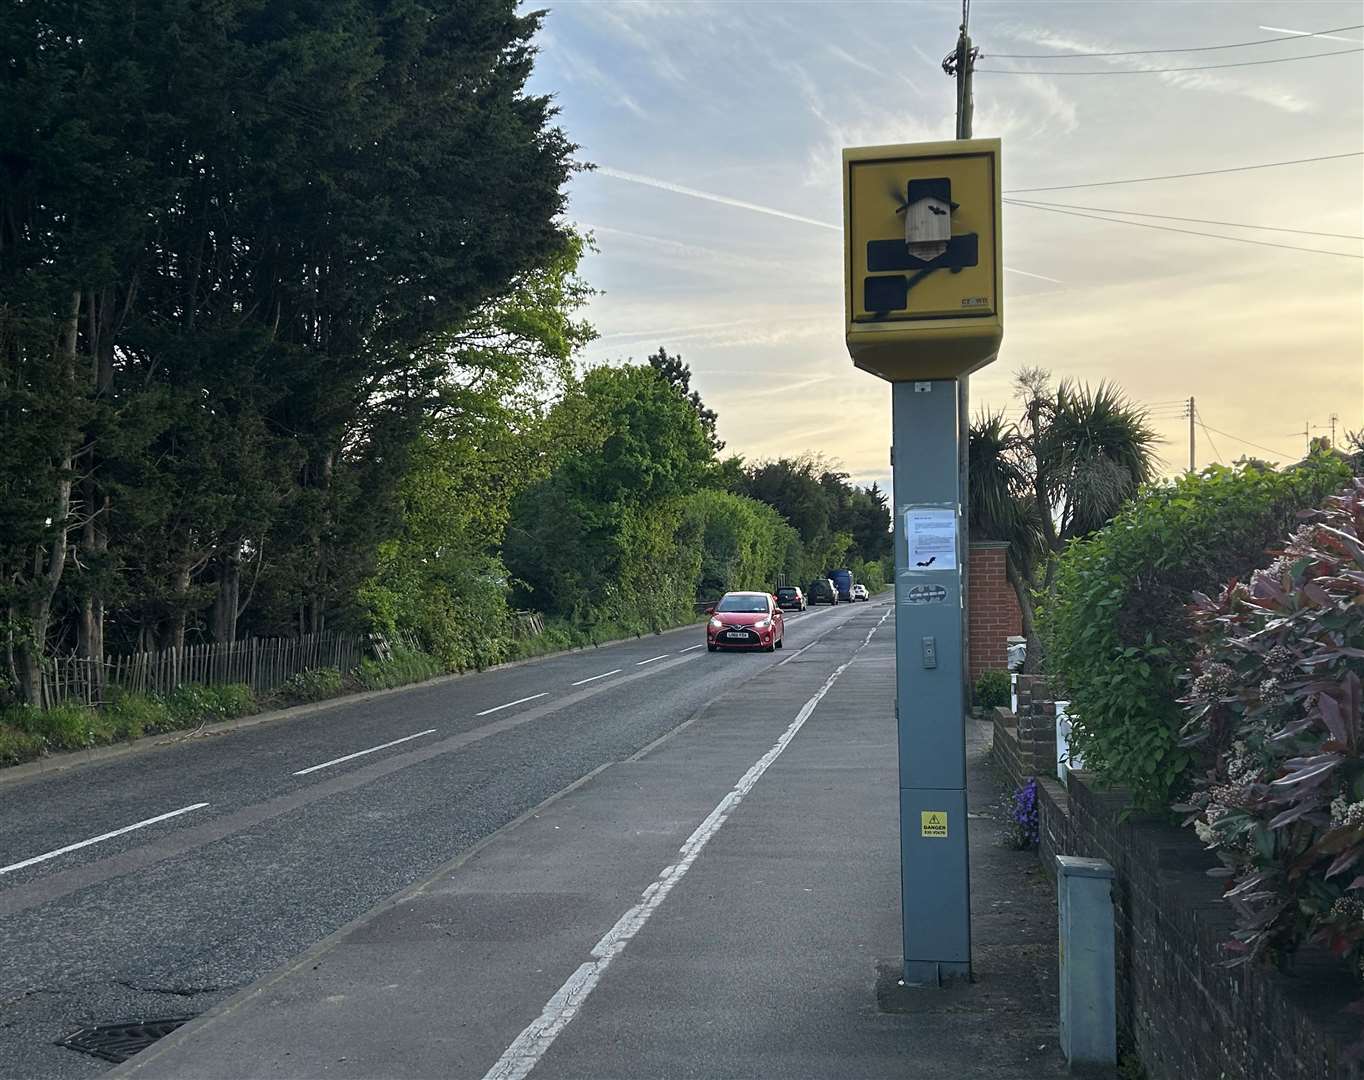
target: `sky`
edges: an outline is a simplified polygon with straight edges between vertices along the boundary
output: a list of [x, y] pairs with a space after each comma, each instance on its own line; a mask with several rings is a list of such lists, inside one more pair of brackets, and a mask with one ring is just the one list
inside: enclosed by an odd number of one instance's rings
[[[940, 67], [961, 22], [959, 1], [883, 2], [548, 0], [532, 91], [555, 95], [561, 125], [594, 167], [571, 180], [569, 218], [596, 239], [582, 273], [598, 291], [586, 314], [601, 336], [584, 353], [588, 364], [641, 361], [661, 345], [684, 357], [728, 447], [751, 461], [810, 452], [838, 461], [857, 483], [889, 485], [890, 385], [852, 367], [843, 340], [841, 147], [952, 138], [955, 88]], [[1196, 465], [1248, 455], [1295, 461], [1310, 435], [1364, 428], [1364, 258], [1364, 164], [1356, 156], [1284, 167], [1019, 195], [1083, 210], [1064, 213], [1014, 205], [1004, 207], [1005, 334], [998, 360], [970, 378], [971, 408], [1016, 409], [1012, 378], [1023, 367], [1042, 366], [1059, 379], [1114, 383], [1149, 409], [1165, 473], [1188, 466], [1188, 428], [1182, 401], [1196, 398]], [[1114, 72], [1265, 60], [1359, 48], [1364, 2], [1347, 2], [996, 2], [974, 0], [970, 31], [979, 50], [973, 134], [1002, 139], [1005, 191], [1213, 170], [1364, 151], [1364, 64], [1360, 52], [1248, 67], [1094, 75], [1046, 74], [1061, 71]], [[1334, 35], [1212, 51], [1081, 59], [1072, 54], [1219, 45], [1325, 30]], [[1199, 219], [1216, 224], [1127, 216], [1159, 229], [1076, 216], [1097, 210]], [[1253, 244], [1166, 231], [1172, 228], [1259, 241]], [[1044, 54], [1055, 59], [1012, 59], [1001, 54]]]

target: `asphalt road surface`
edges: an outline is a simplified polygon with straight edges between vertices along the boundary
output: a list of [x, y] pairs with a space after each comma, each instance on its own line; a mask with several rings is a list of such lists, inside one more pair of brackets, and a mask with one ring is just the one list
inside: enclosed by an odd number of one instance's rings
[[606, 648], [569, 654], [183, 743], [0, 786], [0, 1077], [85, 1078], [111, 1066], [55, 1043], [79, 1027], [138, 1018], [197, 1015], [605, 763], [623, 760], [685, 723], [710, 701], [783, 661], [864, 610], [861, 604], [788, 615], [784, 652], [708, 655], [699, 626]]

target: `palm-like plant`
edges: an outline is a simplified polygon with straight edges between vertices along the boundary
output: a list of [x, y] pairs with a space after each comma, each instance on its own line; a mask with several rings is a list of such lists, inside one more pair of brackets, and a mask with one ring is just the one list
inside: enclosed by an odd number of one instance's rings
[[1018, 422], [1010, 422], [1003, 412], [982, 412], [972, 426], [969, 453], [970, 530], [977, 537], [1009, 541], [1007, 571], [1018, 598], [1028, 642], [1028, 668], [1034, 670], [1041, 656], [1033, 625], [1033, 593], [1049, 586], [1054, 559], [1070, 541], [1102, 528], [1138, 489], [1153, 478], [1157, 460], [1154, 449], [1158, 438], [1147, 422], [1146, 413], [1109, 382], [1094, 388], [1063, 381], [1053, 392], [1046, 372], [1027, 368], [1017, 378], [1024, 413]]

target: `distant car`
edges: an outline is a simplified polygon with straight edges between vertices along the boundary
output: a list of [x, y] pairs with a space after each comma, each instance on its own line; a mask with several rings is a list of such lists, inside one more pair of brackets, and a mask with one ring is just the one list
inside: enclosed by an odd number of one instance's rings
[[839, 601], [851, 602], [853, 600], [852, 591], [855, 582], [851, 570], [844, 568], [828, 571], [827, 576], [834, 584]]
[[777, 589], [776, 594], [778, 605], [784, 609], [788, 608], [799, 611], [804, 611], [807, 607], [807, 601], [805, 595], [799, 587], [791, 586], [782, 586]]
[[864, 585], [860, 583], [855, 583], [852, 588], [852, 599], [855, 601], [866, 601], [870, 598], [868, 591]]
[[775, 596], [759, 592], [729, 592], [722, 597], [707, 625], [707, 647], [710, 652], [731, 648], [772, 650], [784, 647], [784, 616]]
[[808, 599], [810, 604], [818, 604], [822, 603], [837, 604], [838, 600], [837, 592], [832, 582], [827, 579], [815, 579], [810, 585], [808, 592]]

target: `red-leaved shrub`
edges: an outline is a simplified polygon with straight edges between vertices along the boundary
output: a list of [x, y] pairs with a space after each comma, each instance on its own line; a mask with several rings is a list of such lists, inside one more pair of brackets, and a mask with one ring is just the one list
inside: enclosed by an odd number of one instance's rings
[[1307, 518], [1274, 561], [1245, 582], [1232, 582], [1216, 600], [1199, 594], [1192, 614], [1203, 644], [1191, 674], [1185, 742], [1205, 755], [1206, 770], [1185, 809], [1201, 839], [1218, 854], [1229, 882], [1225, 896], [1237, 911], [1239, 926], [1229, 947], [1246, 958], [1261, 956], [1282, 961], [1304, 942], [1323, 943], [1364, 977], [1364, 762], [1361, 758], [1361, 677], [1364, 669], [1364, 481], [1357, 477], [1350, 488]]

